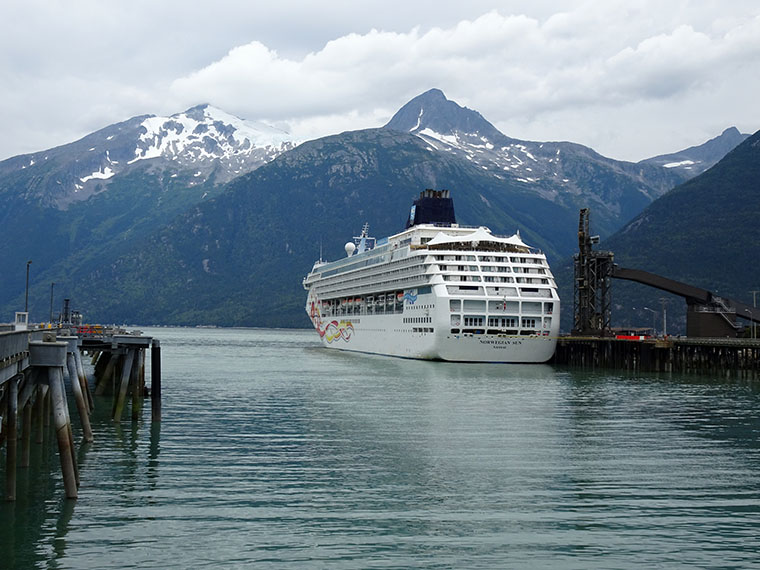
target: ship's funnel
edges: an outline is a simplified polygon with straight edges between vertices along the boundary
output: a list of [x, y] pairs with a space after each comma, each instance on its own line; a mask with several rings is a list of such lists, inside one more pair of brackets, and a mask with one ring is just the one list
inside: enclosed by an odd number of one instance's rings
[[415, 200], [410, 212], [406, 225], [407, 228], [420, 224], [434, 224], [442, 226], [450, 226], [456, 223], [453, 202], [449, 190], [437, 190], [427, 189], [420, 193], [419, 198]]

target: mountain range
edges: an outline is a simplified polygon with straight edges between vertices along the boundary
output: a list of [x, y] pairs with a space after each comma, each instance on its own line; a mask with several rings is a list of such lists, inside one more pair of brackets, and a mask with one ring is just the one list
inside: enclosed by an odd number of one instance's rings
[[196, 186], [210, 182], [222, 184], [241, 174], [254, 170], [284, 152], [296, 146], [287, 133], [265, 124], [242, 120], [209, 105], [200, 105], [166, 118], [152, 115], [139, 116], [101, 129], [73, 143], [36, 153], [18, 156], [0, 162], [0, 194], [6, 194], [6, 188], [20, 190], [26, 201], [65, 210], [73, 203], [84, 201], [96, 194], [107, 191], [115, 179], [143, 171], [169, 179], [185, 175], [190, 178], [182, 184]]
[[656, 165], [685, 172], [687, 178], [698, 175], [712, 167], [724, 156], [751, 135], [740, 133], [736, 127], [729, 127], [720, 135], [700, 145], [691, 147], [678, 152], [657, 156], [640, 161], [645, 164]]
[[606, 238], [675, 186], [697, 173], [696, 163], [718, 162], [736, 135], [731, 128], [709, 143], [677, 154], [693, 157], [693, 168], [649, 161], [631, 163], [605, 158], [587, 147], [569, 142], [529, 142], [506, 137], [476, 111], [462, 108], [435, 88], [411, 100], [383, 127], [343, 133], [299, 144], [283, 132], [261, 124], [244, 121], [206, 105], [169, 117], [142, 116], [113, 125], [68, 145], [0, 162], [0, 197], [5, 205], [0, 220], [7, 231], [0, 253], [5, 267], [19, 267], [18, 276], [2, 280], [0, 298], [4, 314], [12, 315], [23, 298], [25, 261], [33, 259], [30, 300], [33, 321], [47, 317], [51, 282], [60, 296], [72, 297], [75, 306], [92, 321], [269, 326], [306, 326], [300, 282], [321, 250], [327, 258], [341, 255], [343, 244], [367, 221], [378, 237], [400, 230], [413, 197], [425, 187], [452, 189], [460, 223], [489, 226], [497, 232], [510, 234], [519, 228], [526, 241], [544, 249], [554, 262], [571, 254], [576, 246], [577, 208], [589, 206], [594, 210], [595, 230]]
[[[750, 305], [760, 297], [751, 292], [760, 290], [760, 276], [756, 261], [760, 256], [760, 140], [759, 132], [746, 139], [710, 169], [681, 185], [654, 202], [600, 245], [600, 249], [614, 251], [616, 263], [672, 278]], [[681, 298], [631, 282], [617, 281], [613, 284], [614, 322], [625, 325], [637, 322], [649, 323], [652, 317], [661, 332], [666, 319], [669, 333], [685, 333], [685, 301]], [[658, 315], [652, 315], [650, 310], [657, 310]]]

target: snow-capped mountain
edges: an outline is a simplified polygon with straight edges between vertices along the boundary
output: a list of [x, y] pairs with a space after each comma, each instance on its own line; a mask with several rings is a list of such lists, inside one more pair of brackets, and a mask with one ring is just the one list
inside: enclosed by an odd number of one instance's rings
[[[631, 215], [687, 177], [681, 172], [609, 159], [582, 145], [566, 142], [539, 142], [523, 141], [506, 136], [475, 111], [462, 107], [450, 100], [438, 89], [433, 89], [414, 98], [397, 112], [384, 128], [415, 134], [427, 143], [432, 151], [439, 151], [463, 158], [500, 180], [517, 185], [525, 191], [562, 206], [592, 206], [603, 216], [617, 217]], [[630, 213], [625, 211], [626, 205], [634, 207]]]
[[[424, 188], [446, 188], [455, 192], [458, 218], [465, 224], [486, 224], [498, 233], [520, 232], [555, 259], [569, 255], [576, 248], [578, 207], [592, 207], [595, 232], [607, 237], [686, 176], [676, 168], [614, 161], [576, 143], [520, 141], [502, 134], [480, 115], [447, 99], [440, 90], [432, 90], [411, 100], [382, 128], [348, 131], [295, 145], [286, 134], [203, 105], [169, 117], [143, 116], [104, 128], [68, 145], [0, 161], [0, 223], [6, 231], [0, 246], [0, 258], [8, 268], [24, 268], [28, 260], [34, 260], [29, 302], [34, 314], [48, 311], [51, 281], [56, 283], [56, 294], [75, 295], [85, 313], [107, 323], [138, 317], [146, 322], [207, 323], [296, 327], [303, 320], [301, 280], [316, 256], [315, 243], [340, 253], [346, 232], [370, 221], [377, 235], [387, 235], [403, 227], [410, 198]], [[24, 279], [0, 279], [0, 309], [11, 315], [25, 297]], [[263, 308], [259, 301], [274, 290], [282, 301]]]
[[700, 145], [694, 146], [674, 153], [657, 156], [643, 160], [642, 163], [658, 165], [670, 169], [681, 171], [689, 177], [696, 176], [709, 169], [725, 156], [729, 152], [749, 137], [751, 135], [742, 133], [735, 127], [731, 127], [724, 130], [722, 134]]
[[224, 166], [229, 173], [227, 179], [251, 170], [271, 160], [279, 154], [295, 146], [288, 133], [262, 123], [242, 120], [219, 109], [206, 105], [201, 105], [170, 117], [148, 117], [139, 124], [144, 131], [140, 134], [135, 149], [134, 156], [127, 164], [154, 158], [163, 158], [184, 166], [218, 163]]
[[441, 150], [463, 157], [485, 169], [489, 169], [497, 173], [503, 170], [518, 169], [527, 174], [531, 174], [530, 163], [535, 161], [527, 147], [519, 141], [509, 138], [500, 132], [477, 112], [460, 106], [456, 103], [447, 99], [441, 90], [432, 89], [411, 100], [397, 112], [384, 128], [412, 133], [423, 139], [435, 150]]
[[145, 168], [154, 174], [165, 172], [167, 177], [190, 176], [187, 187], [209, 182], [215, 185], [222, 184], [237, 176], [256, 169], [297, 144], [286, 132], [264, 124], [241, 119], [209, 105], [201, 105], [168, 117], [150, 115], [137, 117], [106, 127], [72, 143], [37, 153], [19, 156], [0, 162], [0, 174], [6, 181], [17, 177], [34, 180], [35, 184], [24, 184], [24, 198], [61, 209], [107, 189], [114, 176]]

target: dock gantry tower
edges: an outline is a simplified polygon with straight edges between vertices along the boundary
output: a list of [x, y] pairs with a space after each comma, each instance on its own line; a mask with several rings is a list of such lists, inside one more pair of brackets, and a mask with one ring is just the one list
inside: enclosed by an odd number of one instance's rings
[[611, 282], [615, 255], [611, 252], [593, 250], [592, 246], [599, 243], [599, 236], [591, 236], [589, 226], [589, 208], [580, 209], [578, 237], [580, 252], [574, 255], [574, 315], [573, 334], [585, 336], [604, 336], [609, 334], [611, 315]]

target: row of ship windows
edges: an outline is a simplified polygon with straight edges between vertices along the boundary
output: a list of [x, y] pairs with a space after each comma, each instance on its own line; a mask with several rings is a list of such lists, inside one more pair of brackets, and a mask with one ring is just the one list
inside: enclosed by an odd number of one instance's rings
[[546, 278], [507, 277], [485, 276], [482, 277], [478, 275], [442, 275], [443, 281], [454, 282], [478, 282], [501, 283], [515, 283], [513, 282], [532, 284], [549, 284], [549, 280]]
[[[484, 295], [484, 291], [483, 287], [475, 285], [447, 285], [447, 292], [451, 295], [463, 295], [481, 297]], [[552, 298], [552, 290], [548, 288], [520, 287], [519, 292], [521, 297], [535, 297]], [[485, 286], [485, 296], [516, 296], [517, 288], [513, 287], [493, 286]]]
[[432, 317], [425, 316], [423, 317], [407, 317], [403, 318], [403, 322], [406, 324], [432, 323]]
[[462, 334], [481, 335], [485, 334], [503, 336], [505, 335], [509, 336], [513, 335], [528, 336], [549, 336], [549, 330], [540, 331], [536, 330], [498, 329], [472, 328], [466, 328], [462, 329], [458, 328], [451, 328], [450, 333], [454, 335]]
[[489, 301], [474, 299], [450, 299], [449, 306], [451, 312], [461, 312], [462, 310], [470, 312], [506, 313], [539, 314], [543, 314], [550, 315], [554, 313], [555, 302], [493, 300]]
[[504, 263], [508, 262], [515, 263], [531, 264], [545, 266], [544, 260], [540, 258], [528, 257], [507, 256], [493, 255], [480, 255], [476, 257], [475, 255], [435, 255], [434, 257], [436, 261], [476, 261], [491, 263], [500, 262]]
[[324, 317], [329, 316], [371, 314], [381, 314], [399, 312], [403, 312], [403, 291], [395, 291], [369, 296], [355, 296], [332, 299], [325, 299], [318, 302], [321, 315]]
[[[364, 283], [354, 283], [348, 286], [344, 283], [336, 283], [334, 287], [320, 287], [320, 295], [338, 295], [345, 294], [345, 290], [367, 289], [371, 286], [382, 286], [403, 288], [407, 288], [411, 286], [418, 286], [420, 281], [424, 277], [418, 274], [411, 276], [393, 279], [388, 282], [373, 282], [368, 279], [364, 279]], [[350, 281], [354, 282], [360, 280], [356, 279]]]
[[[319, 309], [322, 316], [400, 313], [404, 311], [404, 293], [402, 289], [389, 292], [364, 296], [355, 296], [332, 299], [326, 299], [319, 302]], [[552, 315], [556, 304], [552, 301], [535, 301], [468, 299], [449, 299], [449, 308], [451, 313], [471, 312], [504, 313], [538, 315]], [[510, 295], [516, 295], [516, 288], [501, 288], [493, 294]], [[416, 310], [434, 308], [435, 304], [409, 305], [406, 310]], [[411, 319], [429, 319], [424, 321], [416, 320], [403, 320], [408, 323], [431, 322], [430, 317], [407, 317]], [[417, 289], [419, 295], [430, 291], [430, 286]]]
[[493, 266], [483, 265], [480, 269], [475, 265], [439, 265], [440, 271], [480, 272], [479, 271], [485, 272], [506, 273], [514, 272], [515, 273], [522, 273], [536, 275], [546, 275], [546, 269], [539, 267], [540, 268], [523, 267]]
[[382, 268], [373, 268], [375, 271], [365, 271], [350, 277], [343, 275], [333, 277], [324, 281], [322, 286], [328, 286], [334, 282], [338, 282], [342, 285], [356, 287], [358, 281], [365, 280], [369, 278], [374, 278], [375, 282], [381, 277], [385, 280], [390, 281], [397, 280], [402, 281], [402, 274], [406, 274], [413, 272], [417, 275], [421, 273], [421, 261], [413, 264], [409, 264], [389, 270]]
[[482, 327], [487, 323], [488, 327], [507, 329], [517, 328], [534, 330], [551, 328], [551, 317], [519, 317], [515, 316], [497, 317], [487, 317], [483, 315], [451, 315], [451, 327], [457, 327], [461, 326], [468, 327]]
[[383, 286], [397, 288], [408, 287], [408, 284], [418, 282], [422, 276], [420, 264], [378, 274], [362, 275], [358, 275], [351, 278], [343, 278], [336, 280], [331, 280], [319, 286], [324, 294], [340, 294], [341, 291], [354, 290], [370, 286]]

